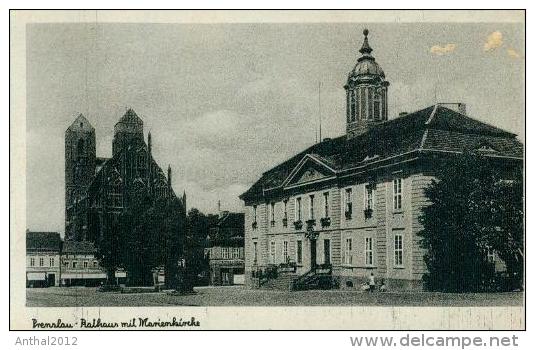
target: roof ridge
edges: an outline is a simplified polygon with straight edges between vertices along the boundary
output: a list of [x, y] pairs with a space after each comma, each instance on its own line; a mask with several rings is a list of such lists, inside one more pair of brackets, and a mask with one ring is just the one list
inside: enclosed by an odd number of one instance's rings
[[[514, 133], [500, 128], [489, 123], [481, 120], [474, 117], [471, 117], [447, 107], [439, 104], [437, 104], [437, 109], [440, 108], [445, 109], [453, 113], [462, 119], [468, 120], [474, 122], [479, 123], [485, 126], [499, 134], [503, 136], [507, 135], [513, 138], [514, 138], [518, 135]], [[467, 130], [468, 132], [471, 130]], [[475, 133], [478, 134], [480, 133]]]

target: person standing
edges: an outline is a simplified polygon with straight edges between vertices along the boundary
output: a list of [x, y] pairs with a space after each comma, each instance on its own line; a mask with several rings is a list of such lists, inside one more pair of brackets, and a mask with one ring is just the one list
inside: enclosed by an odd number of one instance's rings
[[373, 272], [372, 272], [369, 278], [369, 291], [372, 292], [375, 290], [375, 278]]

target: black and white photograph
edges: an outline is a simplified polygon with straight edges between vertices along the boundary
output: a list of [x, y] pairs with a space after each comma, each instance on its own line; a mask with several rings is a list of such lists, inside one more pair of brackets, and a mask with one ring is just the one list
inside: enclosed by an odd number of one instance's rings
[[[23, 32], [23, 41], [13, 35], [11, 45], [19, 45], [11, 64], [20, 66], [23, 103], [11, 108], [11, 181], [18, 191], [10, 207], [25, 213], [12, 219], [10, 238], [11, 272], [11, 327], [18, 329], [192, 328], [323, 329], [345, 322], [344, 328], [525, 329], [525, 164], [526, 119], [525, 12], [508, 10], [497, 14], [466, 10], [453, 22], [451, 12], [427, 11], [428, 18], [408, 11], [230, 12], [133, 11], [130, 15], [116, 11], [90, 10], [56, 13], [11, 12], [12, 35]], [[210, 309], [258, 310], [259, 324], [237, 324], [236, 319], [225, 319], [223, 310], [211, 320]], [[120, 316], [131, 308], [147, 311], [148, 319]], [[340, 311], [341, 318], [320, 323], [319, 312], [330, 317]], [[288, 323], [274, 324], [279, 309]], [[170, 310], [183, 310], [176, 321]], [[414, 318], [419, 307], [427, 311]], [[383, 325], [381, 314], [390, 317]]]

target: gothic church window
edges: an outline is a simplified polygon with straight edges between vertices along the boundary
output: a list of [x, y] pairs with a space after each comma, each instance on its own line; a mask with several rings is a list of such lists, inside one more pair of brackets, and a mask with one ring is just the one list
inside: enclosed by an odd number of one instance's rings
[[115, 208], [119, 208], [122, 207], [122, 198], [121, 187], [119, 183], [115, 183], [111, 188], [111, 191], [109, 195], [110, 197], [110, 203], [111, 207]]
[[77, 143], [76, 150], [77, 157], [77, 161], [82, 164], [84, 164], [86, 161], [86, 156], [87, 158], [86, 151], [86, 147], [84, 139], [79, 139]]

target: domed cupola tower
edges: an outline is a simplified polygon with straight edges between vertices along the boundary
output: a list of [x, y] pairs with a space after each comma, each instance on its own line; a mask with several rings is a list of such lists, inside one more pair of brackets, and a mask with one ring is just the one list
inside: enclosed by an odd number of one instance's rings
[[348, 76], [347, 84], [345, 85], [347, 106], [346, 112], [347, 124], [346, 130], [348, 139], [366, 132], [371, 125], [377, 124], [387, 120], [388, 110], [388, 100], [387, 95], [389, 83], [385, 78], [384, 72], [371, 54], [372, 50], [368, 42], [368, 30], [364, 28], [364, 41], [359, 53], [363, 54], [358, 59], [355, 66]]

